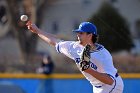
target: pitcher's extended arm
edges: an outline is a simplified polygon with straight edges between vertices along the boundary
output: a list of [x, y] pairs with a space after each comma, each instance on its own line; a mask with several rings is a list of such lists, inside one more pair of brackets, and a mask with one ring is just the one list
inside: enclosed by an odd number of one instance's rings
[[43, 31], [36, 26], [35, 24], [31, 23], [31, 21], [28, 21], [26, 25], [27, 25], [28, 29], [32, 32], [37, 34], [38, 36], [49, 44], [54, 46], [61, 40], [54, 35], [49, 33], [47, 33], [44, 31]]

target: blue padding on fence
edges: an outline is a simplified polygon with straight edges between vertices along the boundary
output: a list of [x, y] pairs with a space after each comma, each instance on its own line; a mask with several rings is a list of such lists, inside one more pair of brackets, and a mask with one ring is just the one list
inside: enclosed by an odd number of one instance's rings
[[[7, 83], [9, 83], [13, 85], [14, 86], [19, 86], [17, 87], [24, 91], [24, 93], [92, 93], [92, 87], [89, 82], [85, 79], [26, 79], [28, 78], [24, 79], [19, 79], [15, 78], [17, 79], [0, 79], [0, 84], [2, 87], [2, 84]], [[139, 89], [140, 79], [123, 79], [125, 87], [124, 89], [124, 93], [140, 93], [140, 87]]]
[[132, 79], [124, 79], [124, 93], [140, 93], [140, 79], [134, 79], [130, 78]]

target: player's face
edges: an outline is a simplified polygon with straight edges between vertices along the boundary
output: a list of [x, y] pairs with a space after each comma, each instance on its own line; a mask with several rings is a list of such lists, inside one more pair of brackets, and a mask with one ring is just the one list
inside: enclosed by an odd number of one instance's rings
[[92, 36], [90, 35], [92, 34], [88, 34], [85, 32], [77, 32], [77, 37], [79, 42], [80, 41], [81, 44], [86, 44], [90, 42], [88, 41], [90, 41]]

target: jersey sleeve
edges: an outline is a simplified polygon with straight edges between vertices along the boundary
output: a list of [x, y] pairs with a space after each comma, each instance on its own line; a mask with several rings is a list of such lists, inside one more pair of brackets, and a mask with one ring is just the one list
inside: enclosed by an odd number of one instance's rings
[[106, 52], [105, 53], [106, 57], [104, 59], [103, 65], [104, 71], [108, 74], [112, 76], [115, 76], [116, 72], [117, 74], [117, 69], [115, 68], [113, 64], [113, 60], [111, 55], [105, 48]]
[[60, 41], [60, 42], [55, 45], [57, 46], [55, 46], [58, 53], [61, 53], [67, 56], [72, 59], [73, 59], [72, 55], [70, 54], [71, 48], [70, 48], [72, 44], [72, 41]]
[[114, 77], [117, 72], [117, 70], [114, 66], [113, 64], [113, 60], [111, 55], [109, 51], [103, 47], [102, 46], [102, 50], [101, 48], [100, 50], [93, 53], [94, 56], [93, 57], [94, 60], [96, 65], [97, 65], [98, 70], [99, 72], [109, 74], [109, 75]]

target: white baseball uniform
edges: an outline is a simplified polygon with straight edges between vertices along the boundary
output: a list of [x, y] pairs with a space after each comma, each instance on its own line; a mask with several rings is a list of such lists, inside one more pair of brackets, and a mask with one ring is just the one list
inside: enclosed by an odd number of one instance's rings
[[[124, 88], [122, 79], [117, 73], [117, 69], [114, 67], [111, 54], [104, 48], [105, 47], [101, 45], [96, 43], [95, 46], [96, 44], [96, 50], [92, 51], [90, 55], [91, 55], [90, 62], [90, 66], [92, 69], [97, 71], [101, 73], [107, 73], [112, 79], [113, 77], [114, 83], [111, 85], [105, 84], [95, 78], [89, 74], [85, 72], [80, 70], [82, 74], [86, 77], [87, 80], [89, 80], [93, 87], [93, 92], [96, 93], [122, 93], [123, 91], [123, 86]], [[79, 67], [80, 57], [84, 48], [85, 47], [80, 44], [78, 43], [80, 42], [72, 41], [63, 41], [59, 42], [56, 46], [56, 50], [60, 53], [62, 53], [72, 59], [75, 60], [75, 64], [76, 62], [78, 69]]]

